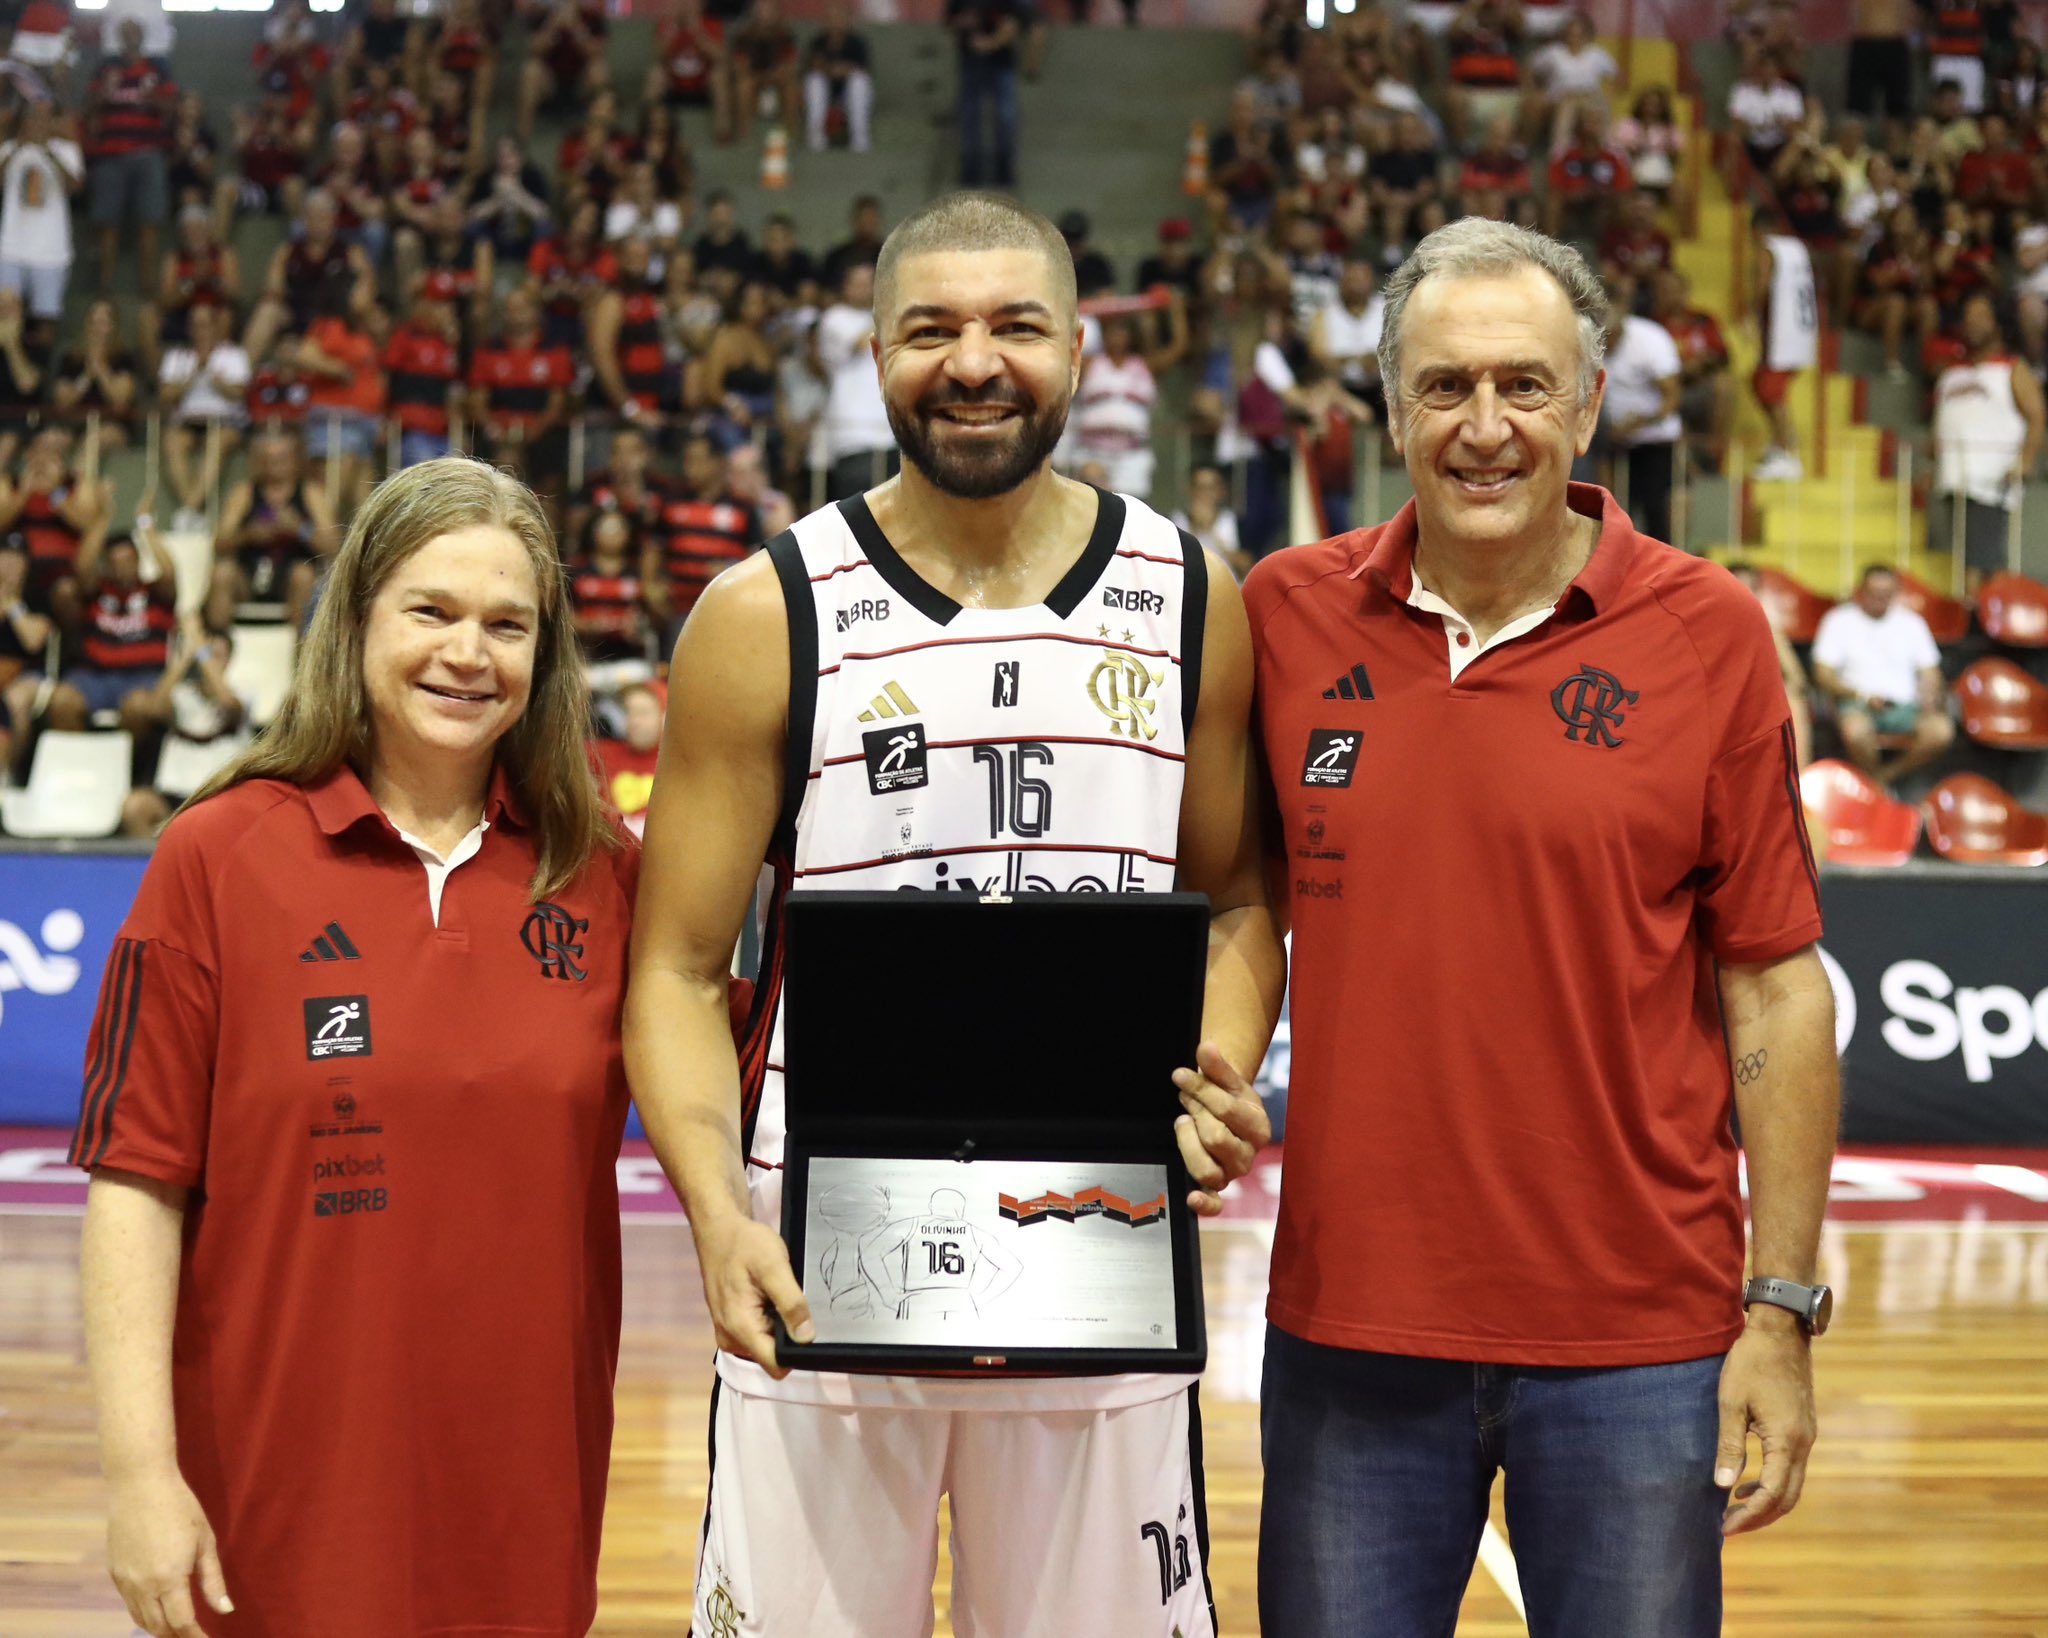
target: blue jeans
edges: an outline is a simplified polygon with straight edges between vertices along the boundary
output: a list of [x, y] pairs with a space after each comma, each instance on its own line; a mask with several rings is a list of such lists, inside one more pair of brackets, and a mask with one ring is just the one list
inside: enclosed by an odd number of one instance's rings
[[[968, 188], [989, 184], [1006, 188], [1014, 185], [1017, 130], [1017, 72], [1015, 67], [991, 66], [981, 59], [965, 55], [960, 60], [959, 103], [961, 183]], [[984, 163], [984, 125], [987, 112], [992, 109], [995, 123], [992, 176]]]
[[1721, 1629], [1720, 1521], [1727, 1494], [1713, 1485], [1720, 1355], [1676, 1364], [1609, 1369], [1494, 1366], [1377, 1354], [1313, 1344], [1268, 1325], [1261, 1416], [1265, 1476], [1258, 1577], [1262, 1629], [1289, 1638], [1451, 1638], [1485, 1523], [1493, 1474], [1504, 1469], [1506, 1514], [1533, 1638], [1713, 1638]]

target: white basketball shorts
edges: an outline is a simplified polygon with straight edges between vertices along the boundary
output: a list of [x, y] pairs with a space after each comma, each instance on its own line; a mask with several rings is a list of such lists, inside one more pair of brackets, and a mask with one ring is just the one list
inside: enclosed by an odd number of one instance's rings
[[815, 1406], [749, 1397], [720, 1382], [715, 1391], [712, 1482], [696, 1581], [692, 1638], [931, 1638], [940, 1501], [951, 1497], [952, 1622], [958, 1638], [1216, 1638], [1205, 1564], [1207, 1534], [1200, 1483], [1199, 1413], [1192, 1389], [1151, 1403], [1105, 1411], [963, 1411]]

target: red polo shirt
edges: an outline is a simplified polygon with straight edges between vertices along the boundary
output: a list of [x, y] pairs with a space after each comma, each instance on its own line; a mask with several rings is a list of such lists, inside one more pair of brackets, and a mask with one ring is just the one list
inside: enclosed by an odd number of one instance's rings
[[316, 787], [250, 781], [179, 815], [163, 834], [109, 962], [93, 1032], [73, 1158], [190, 1187], [172, 1361], [180, 1465], [216, 1531], [235, 1616], [200, 1615], [209, 1634], [292, 1634], [294, 1638], [572, 1638], [592, 1622], [622, 1308], [615, 1165], [628, 1104], [619, 1031], [636, 852], [601, 856], [545, 908], [527, 902], [537, 840], [499, 779], [479, 850], [447, 876], [436, 927], [424, 867], [347, 770]]
[[1259, 727], [1280, 810], [1292, 909], [1292, 1078], [1269, 1316], [1282, 1329], [1323, 1344], [1426, 1357], [1551, 1366], [1648, 1364], [1706, 1356], [1739, 1334], [1743, 1236], [1715, 961], [1768, 962], [1819, 938], [1818, 887], [1803, 826], [1785, 693], [1762, 607], [1721, 568], [1641, 537], [1604, 490], [1573, 484], [1569, 504], [1602, 524], [1595, 553], [1547, 620], [1473, 658], [1453, 682], [1444, 619], [1410, 605], [1414, 505], [1387, 524], [1269, 556], [1245, 585], [1256, 650]]

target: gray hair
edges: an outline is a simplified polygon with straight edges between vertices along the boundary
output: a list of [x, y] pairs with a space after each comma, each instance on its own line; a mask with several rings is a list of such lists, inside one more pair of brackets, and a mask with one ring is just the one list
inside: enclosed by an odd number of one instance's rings
[[1466, 216], [1426, 235], [1384, 286], [1383, 328], [1378, 353], [1389, 408], [1398, 411], [1406, 387], [1401, 371], [1402, 330], [1407, 302], [1424, 279], [1434, 274], [1448, 278], [1509, 275], [1528, 265], [1539, 268], [1555, 280], [1568, 298], [1578, 322], [1580, 404], [1589, 400], [1604, 360], [1610, 306], [1601, 281], [1578, 250], [1547, 235], [1509, 222]]

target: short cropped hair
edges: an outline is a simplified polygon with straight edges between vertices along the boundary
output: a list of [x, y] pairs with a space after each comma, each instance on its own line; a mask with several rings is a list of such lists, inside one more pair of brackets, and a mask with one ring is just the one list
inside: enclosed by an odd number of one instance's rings
[[896, 267], [904, 258], [933, 253], [1008, 250], [1035, 251], [1045, 260], [1053, 276], [1055, 307], [1071, 324], [1077, 303], [1075, 266], [1067, 242], [1051, 219], [1005, 196], [975, 190], [948, 193], [916, 210], [889, 233], [882, 246], [875, 272], [874, 311], [878, 330], [886, 328], [887, 317], [893, 309]]
[[1598, 276], [1575, 248], [1542, 233], [1508, 222], [1469, 216], [1428, 233], [1385, 284], [1382, 334], [1378, 351], [1388, 404], [1396, 409], [1407, 388], [1400, 366], [1405, 310], [1416, 288], [1431, 274], [1448, 278], [1510, 275], [1527, 266], [1537, 267], [1554, 279], [1568, 299], [1577, 320], [1579, 351], [1579, 393], [1582, 406], [1590, 398], [1604, 361], [1609, 302]]

